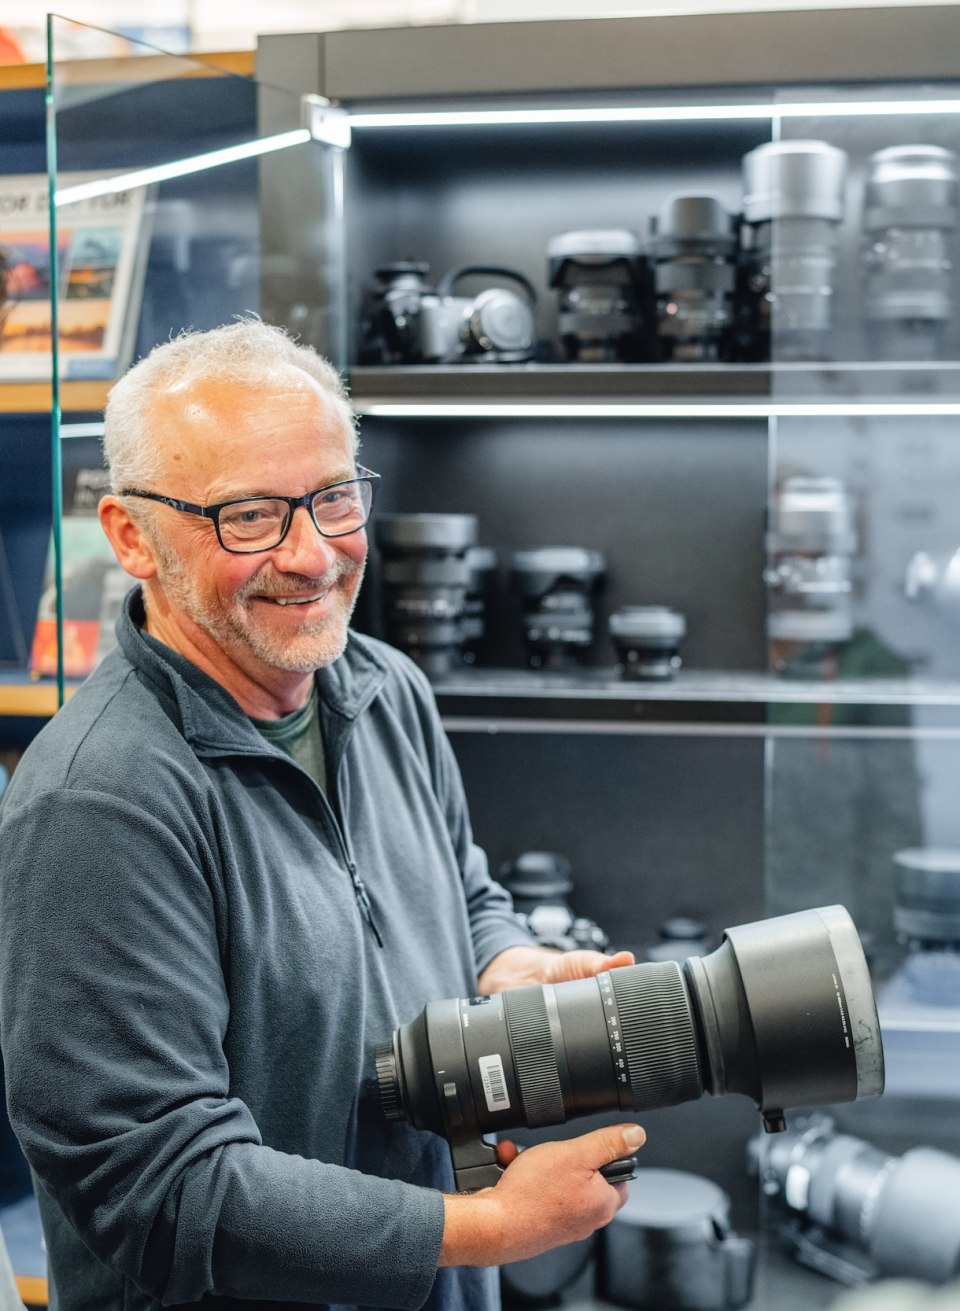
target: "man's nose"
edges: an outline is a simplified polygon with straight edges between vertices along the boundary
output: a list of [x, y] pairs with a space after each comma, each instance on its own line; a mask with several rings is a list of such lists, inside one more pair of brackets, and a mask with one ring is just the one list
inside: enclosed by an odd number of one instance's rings
[[308, 509], [301, 505], [295, 511], [287, 534], [277, 551], [281, 566], [292, 571], [316, 576], [325, 572], [336, 558], [336, 548], [333, 540], [323, 537], [313, 522]]

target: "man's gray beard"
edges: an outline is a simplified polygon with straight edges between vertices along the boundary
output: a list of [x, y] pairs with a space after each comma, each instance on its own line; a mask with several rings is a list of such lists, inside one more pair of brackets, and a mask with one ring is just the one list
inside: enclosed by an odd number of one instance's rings
[[[340, 556], [335, 566], [319, 579], [298, 575], [278, 575], [267, 585], [261, 573], [256, 574], [238, 591], [233, 606], [208, 605], [199, 597], [194, 578], [180, 557], [170, 550], [168, 544], [158, 538], [152, 543], [159, 563], [158, 580], [170, 600], [224, 649], [237, 642], [244, 646], [259, 660], [272, 668], [294, 673], [310, 673], [331, 663], [343, 654], [347, 641], [349, 621], [355, 606], [365, 565]], [[349, 604], [333, 618], [322, 619], [299, 633], [294, 640], [260, 630], [252, 621], [243, 603], [251, 596], [265, 592], [275, 596], [323, 592], [350, 576], [357, 576], [357, 583]]]

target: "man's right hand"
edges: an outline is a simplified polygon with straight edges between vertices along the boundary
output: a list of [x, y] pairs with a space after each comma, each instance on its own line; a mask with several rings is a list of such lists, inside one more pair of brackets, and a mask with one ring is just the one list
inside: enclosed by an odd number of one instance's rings
[[632, 1155], [645, 1142], [645, 1133], [638, 1124], [609, 1126], [569, 1140], [540, 1144], [519, 1152], [511, 1142], [498, 1144], [498, 1157], [506, 1167], [497, 1185], [471, 1194], [444, 1195], [445, 1221], [439, 1266], [492, 1266], [529, 1258], [560, 1245], [584, 1239], [610, 1222], [627, 1198], [626, 1184], [610, 1185], [598, 1170], [618, 1158]]

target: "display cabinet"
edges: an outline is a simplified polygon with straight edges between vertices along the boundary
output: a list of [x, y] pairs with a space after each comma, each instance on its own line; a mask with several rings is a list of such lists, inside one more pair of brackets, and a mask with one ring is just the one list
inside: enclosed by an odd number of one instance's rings
[[[312, 341], [346, 368], [368, 465], [381, 472], [383, 514], [476, 515], [478, 544], [494, 550], [480, 639], [446, 659], [417, 632], [412, 649], [429, 669], [466, 781], [477, 834], [497, 867], [532, 849], [562, 853], [573, 867], [575, 909], [644, 957], [667, 922], [691, 916], [713, 934], [743, 920], [841, 901], [853, 913], [873, 967], [888, 1058], [887, 1096], [799, 1123], [805, 1134], [761, 1147], [754, 1112], [735, 1097], [651, 1114], [644, 1165], [704, 1176], [728, 1196], [735, 1230], [757, 1242], [751, 1307], [826, 1308], [846, 1284], [898, 1271], [944, 1279], [955, 1259], [960, 1212], [938, 1183], [943, 1240], [935, 1256], [906, 1188], [960, 1177], [957, 821], [950, 790], [960, 756], [960, 676], [956, 601], [960, 305], [955, 256], [960, 97], [956, 11], [935, 7], [493, 25], [261, 38], [257, 69], [265, 81], [332, 100], [350, 130], [320, 191], [299, 186], [282, 158], [264, 161], [263, 243], [323, 277], [316, 301], [327, 313]], [[551, 546], [603, 553], [605, 582], [591, 591], [593, 644], [533, 667], [518, 554]], [[625, 278], [607, 298], [600, 349], [571, 357], [563, 339], [590, 317], [557, 274], [565, 234], [603, 234], [608, 265], [639, 237], [643, 290], [630, 322], [639, 339], [620, 351]], [[610, 638], [610, 617], [639, 605], [667, 607], [686, 619], [672, 678], [625, 678], [625, 647]], [[604, 1297], [575, 1258], [547, 1273], [504, 1275], [508, 1297]], [[511, 288], [533, 322], [525, 347], [507, 334], [497, 354], [475, 331], [490, 288]], [[360, 623], [387, 635], [399, 570], [391, 541], [373, 561]], [[303, 300], [264, 266], [264, 303], [278, 320], [304, 319]], [[860, 1230], [810, 1214], [809, 1188], [859, 1217]], [[675, 197], [709, 197], [730, 219], [704, 235], [705, 207], [670, 210]], [[871, 1228], [883, 1190], [896, 1242]], [[408, 596], [440, 624], [450, 598]], [[445, 288], [443, 276], [467, 265], [488, 271]], [[394, 291], [396, 337], [375, 316]], [[714, 1282], [715, 1306], [743, 1304]]]

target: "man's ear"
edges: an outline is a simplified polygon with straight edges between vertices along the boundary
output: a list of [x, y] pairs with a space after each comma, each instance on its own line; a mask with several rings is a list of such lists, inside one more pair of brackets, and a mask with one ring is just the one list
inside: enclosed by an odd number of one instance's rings
[[130, 514], [126, 505], [121, 498], [108, 494], [100, 500], [98, 514], [102, 528], [110, 543], [121, 566], [133, 577], [144, 580], [152, 578], [157, 575], [157, 567], [154, 553], [140, 525]]

